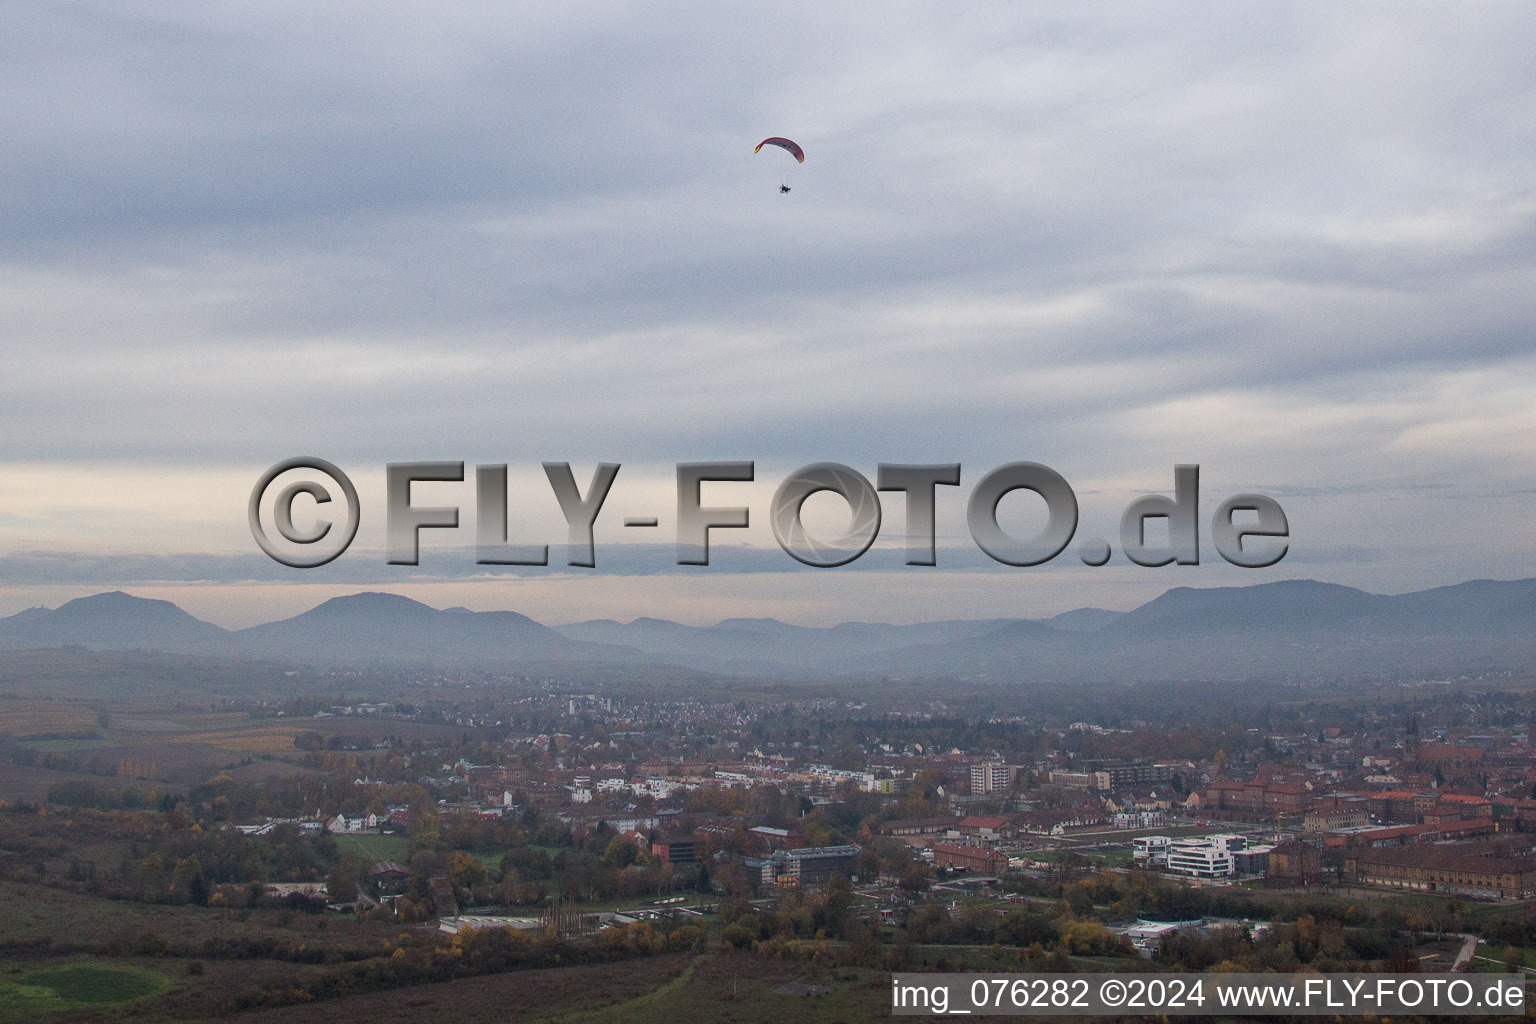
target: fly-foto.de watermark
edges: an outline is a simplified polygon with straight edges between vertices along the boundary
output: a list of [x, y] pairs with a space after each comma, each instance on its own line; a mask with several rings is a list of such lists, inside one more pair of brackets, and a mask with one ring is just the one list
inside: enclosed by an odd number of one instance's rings
[[[874, 481], [847, 465], [823, 462], [802, 467], [782, 480], [768, 508], [769, 523], [780, 547], [795, 560], [818, 569], [846, 565], [860, 558], [877, 539], [881, 525], [880, 491], [901, 493], [905, 498], [907, 566], [936, 566], [936, 489], [961, 485], [961, 464], [879, 464]], [[273, 560], [298, 569], [321, 566], [343, 554], [355, 538], [362, 514], [357, 489], [346, 473], [323, 458], [295, 457], [277, 463], [261, 475], [249, 497], [248, 522], [257, 543]], [[1023, 567], [1050, 563], [1072, 543], [1078, 527], [1078, 500], [1065, 477], [1035, 462], [1011, 462], [985, 473], [969, 492], [966, 523], [979, 549], [1001, 564]], [[1199, 466], [1175, 466], [1173, 494], [1141, 494], [1124, 509], [1120, 523], [1120, 552], [1140, 566], [1199, 565]], [[712, 495], [728, 496], [728, 485], [753, 482], [756, 466], [750, 461], [677, 463], [675, 516], [677, 565], [708, 566], [711, 531], [748, 528], [752, 510], [744, 505], [703, 504], [702, 489], [709, 483]], [[464, 483], [464, 462], [400, 462], [385, 465], [386, 560], [389, 564], [417, 566], [422, 530], [458, 528], [460, 507], [414, 505], [413, 483]], [[1241, 567], [1260, 568], [1277, 564], [1289, 550], [1289, 522], [1278, 501], [1261, 494], [1243, 493], [1224, 498], [1210, 520], [1210, 539], [1222, 560]], [[508, 542], [508, 470], [505, 463], [475, 466], [473, 496], [476, 513], [476, 564], [488, 566], [548, 566], [549, 545]], [[584, 492], [567, 462], [541, 464], [567, 524], [567, 565], [596, 567], [595, 526], [621, 466], [600, 462]], [[998, 524], [998, 505], [1015, 491], [1030, 491], [1045, 504], [1046, 524], [1034, 537], [1015, 537]], [[849, 525], [840, 536], [820, 537], [807, 529], [801, 513], [808, 498], [824, 492], [839, 496], [849, 509]], [[1113, 556], [1110, 542], [1096, 537], [1081, 541], [1077, 554], [1085, 565], [1102, 566]], [[623, 518], [625, 528], [658, 528], [660, 515]], [[1148, 524], [1161, 519], [1166, 525], [1166, 544], [1149, 540]], [[303, 502], [315, 518], [303, 528], [295, 523], [295, 506]], [[330, 520], [325, 515], [339, 497], [341, 514]]]

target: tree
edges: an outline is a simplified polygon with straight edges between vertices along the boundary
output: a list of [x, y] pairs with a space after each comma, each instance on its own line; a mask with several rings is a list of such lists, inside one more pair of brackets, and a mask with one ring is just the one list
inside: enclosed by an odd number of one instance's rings
[[861, 850], [858, 860], [858, 875], [864, 879], [873, 879], [879, 877], [881, 866], [879, 852], [867, 844]]
[[621, 835], [616, 835], [607, 844], [601, 859], [605, 866], [616, 869], [621, 869], [635, 864], [639, 856], [639, 852], [636, 842]]
[[448, 857], [446, 864], [447, 871], [456, 890], [463, 895], [472, 896], [475, 891], [486, 888], [489, 882], [489, 871], [480, 860], [469, 854], [455, 849]]
[[597, 900], [603, 892], [605, 885], [613, 876], [611, 872], [606, 872], [597, 859], [587, 854], [577, 854], [569, 857], [559, 879], [562, 896], [582, 902], [591, 902]]
[[188, 884], [188, 896], [191, 903], [198, 906], [206, 906], [209, 901], [209, 889], [203, 873], [200, 871], [190, 877]]
[[359, 880], [362, 873], [362, 864], [355, 856], [349, 853], [341, 856], [334, 862], [326, 877], [326, 888], [328, 899], [333, 902], [342, 903], [352, 902], [357, 899], [359, 891]]
[[847, 917], [853, 902], [853, 894], [851, 882], [845, 875], [833, 874], [824, 882], [823, 899], [828, 933], [834, 936], [841, 936], [845, 928]]
[[[186, 893], [190, 897], [193, 880], [202, 878], [202, 867], [196, 854], [192, 854], [178, 862], [172, 876], [170, 888], [177, 893]], [[203, 898], [206, 902], [206, 886], [203, 888]]]
[[1073, 883], [1064, 887], [1064, 900], [1074, 916], [1081, 918], [1090, 918], [1093, 914], [1093, 906], [1092, 897], [1086, 886], [1082, 883]]
[[925, 865], [913, 862], [903, 870], [899, 883], [899, 887], [913, 897], [929, 888], [930, 882], [927, 869]]

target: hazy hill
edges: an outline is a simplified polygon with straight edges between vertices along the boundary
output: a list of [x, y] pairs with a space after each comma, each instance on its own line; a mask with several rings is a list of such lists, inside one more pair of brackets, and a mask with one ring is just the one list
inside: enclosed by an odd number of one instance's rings
[[1383, 596], [1333, 584], [1298, 580], [1243, 587], [1175, 588], [1086, 635], [1038, 635], [1011, 629], [944, 645], [906, 648], [881, 657], [874, 666], [889, 674], [947, 674], [1024, 682], [1070, 679], [1115, 680], [1329, 678], [1406, 674], [1416, 675], [1536, 669], [1536, 581], [1480, 581], [1399, 596]]
[[864, 670], [872, 657], [916, 644], [945, 642], [983, 635], [1015, 620], [962, 620], [902, 625], [850, 622], [830, 627], [804, 627], [772, 619], [726, 619], [710, 627], [689, 626], [666, 620], [642, 618], [623, 624], [610, 620], [597, 620], [558, 627], [560, 632], [571, 638], [611, 644], [623, 644], [644, 652], [654, 660], [714, 670], [761, 674], [836, 674]]
[[1049, 619], [950, 620], [900, 625], [852, 621], [829, 627], [808, 627], [762, 618], [727, 619], [711, 626], [692, 626], [660, 619], [594, 620], [551, 629], [520, 613], [440, 610], [395, 594], [363, 593], [332, 599], [291, 618], [230, 633], [193, 617], [172, 604], [112, 592], [70, 602], [55, 610], [31, 609], [0, 621], [0, 648], [15, 649], [74, 645], [333, 664], [396, 662], [482, 663], [506, 667], [560, 663], [604, 664], [608, 673], [673, 666], [694, 671], [770, 677], [959, 677], [1019, 683], [1188, 679], [1338, 678], [1380, 675], [1536, 670], [1536, 580], [1471, 582], [1398, 596], [1375, 595], [1353, 588], [1303, 579], [1243, 587], [1175, 588], [1127, 613], [1080, 608]]
[[178, 650], [215, 642], [228, 632], [190, 615], [171, 602], [139, 598], [120, 592], [110, 592], [72, 600], [54, 610], [33, 608], [0, 621], [0, 646], [11, 649], [60, 646], [73, 644], [100, 647], [140, 647], [148, 649]]
[[389, 658], [413, 661], [544, 661], [622, 658], [634, 652], [570, 639], [522, 614], [508, 611], [474, 612], [459, 608], [439, 610], [400, 595], [368, 592], [331, 599], [299, 616], [238, 631], [233, 638], [236, 650], [251, 656], [305, 657], [322, 660], [375, 660]]
[[1042, 621], [1055, 628], [1076, 631], [1096, 631], [1120, 619], [1125, 613], [1097, 608], [1079, 608], [1056, 615]]
[[1133, 633], [1185, 634], [1225, 632], [1296, 632], [1341, 625], [1369, 615], [1389, 599], [1348, 587], [1307, 580], [1294, 580], [1243, 587], [1200, 588], [1178, 587], [1123, 615], [1108, 628], [1120, 634]]

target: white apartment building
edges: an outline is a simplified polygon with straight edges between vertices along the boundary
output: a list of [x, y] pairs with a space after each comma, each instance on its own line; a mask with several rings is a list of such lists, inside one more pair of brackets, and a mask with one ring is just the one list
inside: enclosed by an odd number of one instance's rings
[[1112, 819], [1113, 826], [1117, 829], [1137, 829], [1161, 827], [1165, 824], [1165, 817], [1162, 811], [1126, 811], [1116, 812]]
[[1009, 792], [1012, 788], [1018, 771], [1018, 767], [1000, 762], [982, 762], [970, 766], [970, 791], [972, 795], [983, 795], [998, 792]]
[[1140, 866], [1166, 866], [1169, 847], [1173, 840], [1166, 836], [1142, 836], [1132, 840], [1133, 862]]
[[1171, 841], [1167, 854], [1166, 868], [1169, 872], [1200, 878], [1226, 878], [1235, 875], [1233, 853], [1246, 848], [1246, 838], [1239, 835], [1217, 835], [1203, 838], [1179, 839]]

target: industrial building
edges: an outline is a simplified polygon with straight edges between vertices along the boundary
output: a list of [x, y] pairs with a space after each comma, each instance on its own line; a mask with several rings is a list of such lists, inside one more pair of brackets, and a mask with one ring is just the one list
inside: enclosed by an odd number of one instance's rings
[[1345, 874], [1348, 879], [1361, 884], [1392, 888], [1506, 899], [1524, 899], [1536, 894], [1536, 859], [1483, 856], [1471, 849], [1426, 845], [1398, 848], [1363, 848], [1351, 851], [1346, 859]]

